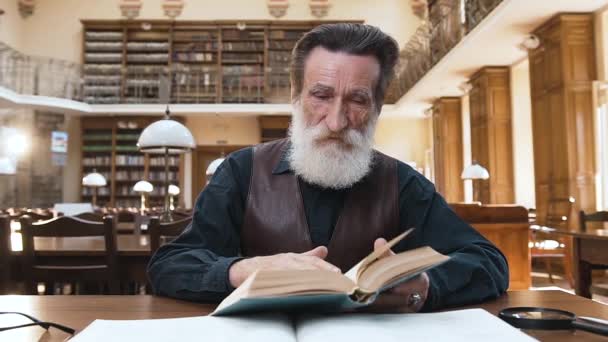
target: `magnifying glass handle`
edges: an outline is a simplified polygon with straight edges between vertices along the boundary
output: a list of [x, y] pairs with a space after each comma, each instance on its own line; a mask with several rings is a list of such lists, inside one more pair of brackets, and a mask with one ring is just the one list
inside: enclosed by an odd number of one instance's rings
[[583, 330], [589, 332], [605, 336], [608, 336], [608, 327], [607, 325], [599, 324], [593, 324], [585, 322], [577, 321], [573, 321], [572, 323], [572, 327], [579, 330]]

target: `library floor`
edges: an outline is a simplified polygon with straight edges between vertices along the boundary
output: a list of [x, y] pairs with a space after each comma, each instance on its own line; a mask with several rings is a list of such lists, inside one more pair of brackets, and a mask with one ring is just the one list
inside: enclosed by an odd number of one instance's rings
[[[574, 294], [574, 290], [563, 276], [563, 273], [552, 274], [553, 282], [550, 282], [549, 275], [543, 267], [535, 267], [533, 264], [532, 277], [532, 290], [562, 290]], [[608, 297], [593, 294], [593, 300], [608, 305]], [[597, 282], [608, 283], [608, 271], [603, 275], [605, 276], [599, 278], [594, 276], [593, 282]]]

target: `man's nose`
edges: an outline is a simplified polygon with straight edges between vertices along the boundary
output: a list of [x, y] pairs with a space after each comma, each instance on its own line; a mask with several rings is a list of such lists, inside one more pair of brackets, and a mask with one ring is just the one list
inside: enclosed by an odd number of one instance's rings
[[333, 132], [340, 132], [348, 126], [348, 120], [345, 105], [340, 101], [336, 101], [331, 107], [329, 112], [327, 114], [325, 119], [327, 128]]

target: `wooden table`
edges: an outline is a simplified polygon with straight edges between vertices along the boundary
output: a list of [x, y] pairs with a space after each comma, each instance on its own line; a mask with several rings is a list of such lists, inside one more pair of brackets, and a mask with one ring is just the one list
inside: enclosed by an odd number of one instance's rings
[[604, 269], [608, 268], [608, 229], [590, 229], [586, 232], [570, 231], [557, 229], [548, 227], [532, 226], [531, 229], [538, 231], [564, 235], [572, 238], [573, 242], [573, 258], [575, 289], [575, 293], [586, 298], [591, 298], [591, 294], [590, 290], [592, 279], [592, 269]]
[[[71, 327], [79, 331], [96, 319], [143, 319], [184, 317], [206, 315], [214, 309], [215, 305], [194, 303], [152, 296], [0, 296], [0, 311], [17, 311], [26, 313], [43, 320], [48, 320]], [[515, 306], [543, 306], [571, 311], [582, 316], [592, 316], [608, 320], [608, 306], [560, 291], [513, 291], [496, 300], [472, 307], [483, 308], [495, 315], [503, 308]], [[4, 341], [29, 341], [33, 340], [64, 341], [68, 335], [52, 328], [47, 332], [37, 327], [28, 327], [0, 333], [0, 338]], [[542, 341], [606, 341], [607, 338], [579, 331], [553, 331], [527, 330], [525, 332]], [[4, 317], [0, 314], [0, 326], [19, 323], [15, 317]], [[201, 341], [205, 340], [201, 331]]]

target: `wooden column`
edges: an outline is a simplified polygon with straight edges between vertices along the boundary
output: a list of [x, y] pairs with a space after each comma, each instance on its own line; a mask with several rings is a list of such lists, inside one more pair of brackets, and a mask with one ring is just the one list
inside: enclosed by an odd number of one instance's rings
[[460, 177], [463, 167], [462, 119], [461, 118], [461, 100], [457, 97], [444, 97], [439, 99], [434, 103], [433, 110], [433, 139], [435, 178], [435, 184], [437, 191], [441, 193], [448, 202], [462, 202], [464, 198], [463, 182]]
[[576, 201], [569, 211], [561, 215], [568, 215], [570, 228], [576, 228], [578, 210], [595, 211], [595, 181], [594, 136], [592, 94], [592, 81], [596, 79], [595, 45], [592, 14], [558, 14], [535, 31], [541, 42], [540, 47], [530, 52], [530, 70], [532, 107], [537, 215], [541, 221], [547, 216], [548, 211], [552, 211], [550, 203], [572, 196]]
[[470, 106], [470, 112], [472, 160], [487, 168], [490, 175], [489, 180], [477, 180], [473, 181], [474, 191], [474, 200], [487, 204], [504, 204], [515, 203], [514, 189], [511, 108], [510, 79], [510, 72], [509, 67], [484, 67], [474, 74], [471, 79], [472, 89], [469, 94]]

